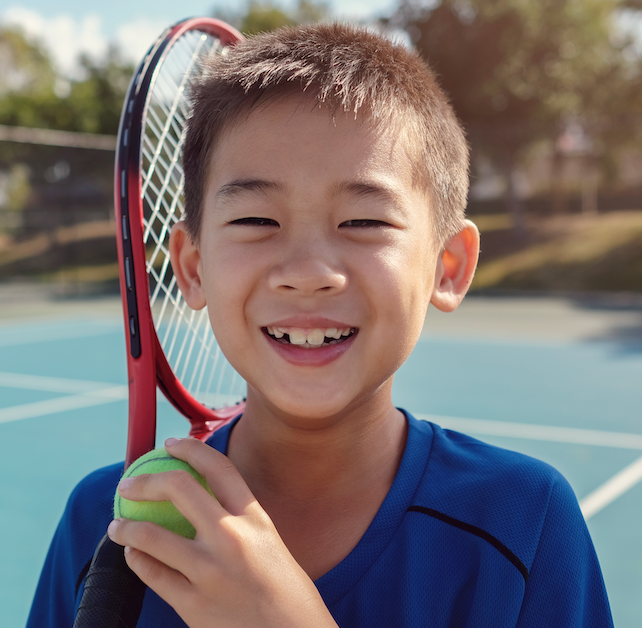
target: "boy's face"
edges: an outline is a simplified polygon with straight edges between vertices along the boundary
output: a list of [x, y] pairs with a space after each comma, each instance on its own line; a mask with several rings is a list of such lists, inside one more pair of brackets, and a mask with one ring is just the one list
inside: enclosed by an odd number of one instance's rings
[[391, 378], [415, 346], [441, 269], [440, 248], [433, 235], [430, 204], [424, 193], [413, 185], [407, 147], [396, 132], [386, 131], [339, 111], [333, 120], [326, 108], [314, 108], [310, 101], [289, 98], [255, 110], [221, 137], [215, 152], [205, 190], [200, 237], [196, 247], [185, 239], [184, 257], [193, 268], [193, 281], [182, 289], [191, 307], [208, 306], [212, 326], [225, 355], [248, 383], [248, 410], [255, 403], [306, 421], [331, 419], [366, 403], [390, 403]]

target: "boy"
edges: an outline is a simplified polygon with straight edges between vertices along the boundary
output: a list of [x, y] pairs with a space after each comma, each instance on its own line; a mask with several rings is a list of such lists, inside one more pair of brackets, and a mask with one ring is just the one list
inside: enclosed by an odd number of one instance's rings
[[[417, 56], [373, 33], [338, 24], [284, 30], [239, 43], [227, 56], [206, 62], [202, 80], [193, 88], [194, 109], [184, 153], [187, 217], [172, 233], [171, 258], [181, 290], [192, 309], [208, 305], [212, 327], [227, 358], [249, 384], [245, 414], [204, 443], [188, 439], [167, 441], [168, 452], [189, 462], [205, 476], [218, 502], [186, 474], [171, 472], [121, 482], [118, 490], [130, 500], [172, 500], [198, 530], [193, 542], [149, 523], [121, 520], [109, 524], [110, 538], [128, 548], [127, 563], [149, 587], [139, 627], [306, 626], [556, 627], [612, 625], [599, 567], [575, 497], [561, 476], [542, 463], [418, 421], [391, 405], [391, 380], [418, 340], [429, 303], [446, 312], [456, 309], [470, 285], [478, 256], [478, 231], [464, 219], [468, 158], [464, 136], [436, 81]], [[83, 569], [109, 521], [111, 499], [123, 469], [117, 465], [90, 475], [74, 492], [51, 549], [30, 622], [34, 626], [70, 626], [82, 590]]]

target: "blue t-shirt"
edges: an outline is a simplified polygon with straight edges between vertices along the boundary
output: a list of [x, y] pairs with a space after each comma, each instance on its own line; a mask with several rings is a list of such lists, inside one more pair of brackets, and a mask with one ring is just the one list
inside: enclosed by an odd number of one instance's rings
[[[599, 564], [575, 496], [565, 479], [549, 465], [520, 454], [498, 448], [407, 415], [409, 426], [407, 445], [393, 485], [363, 538], [343, 561], [314, 583], [340, 628], [390, 628], [394, 627], [467, 628], [609, 628], [613, 625]], [[37, 590], [27, 628], [51, 628], [72, 627], [88, 564], [112, 517], [112, 499], [123, 470], [122, 463], [96, 471], [83, 480], [73, 492], [52, 543]], [[148, 589], [138, 627], [143, 628], [184, 628], [185, 624], [165, 602]], [[208, 444], [225, 453], [231, 426], [224, 427], [209, 439]]]

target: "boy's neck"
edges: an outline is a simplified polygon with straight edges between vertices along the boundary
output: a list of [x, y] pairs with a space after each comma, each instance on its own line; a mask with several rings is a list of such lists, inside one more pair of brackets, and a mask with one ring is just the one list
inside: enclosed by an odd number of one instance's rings
[[285, 419], [262, 407], [262, 413], [253, 412], [252, 403], [232, 432], [228, 450], [228, 455], [258, 499], [273, 493], [293, 499], [308, 499], [312, 493], [317, 501], [324, 496], [336, 498], [338, 494], [356, 491], [361, 483], [370, 483], [376, 478], [381, 482], [390, 485], [396, 473], [405, 445], [407, 427], [405, 416], [390, 403], [383, 407], [373, 404], [317, 423], [312, 429], [303, 421]]
[[407, 422], [404, 415], [390, 404], [385, 408], [370, 408], [329, 421], [323, 429], [305, 429], [292, 427], [268, 413], [260, 417], [247, 414], [238, 422], [231, 434], [228, 455], [276, 526], [290, 552], [312, 579], [320, 577], [342, 561], [357, 544], [371, 523], [392, 485], [404, 451], [407, 433]]

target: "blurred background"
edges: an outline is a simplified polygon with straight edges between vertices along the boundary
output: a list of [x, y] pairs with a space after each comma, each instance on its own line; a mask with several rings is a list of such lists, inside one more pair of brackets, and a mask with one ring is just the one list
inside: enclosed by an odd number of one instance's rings
[[53, 5], [42, 0], [29, 0], [0, 11], [0, 281], [45, 285], [62, 295], [117, 291], [117, 271], [112, 202], [112, 163], [121, 104], [134, 66], [163, 27], [189, 14], [221, 17], [246, 33], [272, 29], [281, 25], [337, 18], [369, 24], [416, 48], [438, 74], [468, 132], [473, 155], [469, 212], [482, 231], [482, 258], [473, 289], [479, 291], [642, 292], [642, 0], [340, 0], [256, 1], [212, 5], [206, 0], [177, 4], [164, 0], [113, 0], [108, 9], [92, 7], [78, 0], [63, 0]]
[[[120, 108], [133, 70], [155, 38], [170, 24], [191, 15], [211, 15], [226, 20], [247, 34], [289, 24], [337, 18], [361, 23], [417, 48], [437, 73], [467, 131], [472, 150], [469, 214], [482, 231], [482, 254], [472, 294], [452, 316], [429, 311], [425, 333], [395, 382], [402, 404], [451, 427], [546, 460], [567, 475], [582, 504], [601, 502], [585, 514], [601, 560], [618, 628], [639, 628], [642, 615], [642, 538], [639, 533], [642, 516], [642, 204], [642, 0], [232, 0], [110, 0], [109, 4], [74, 0], [5, 0], [0, 10], [0, 436], [6, 444], [0, 474], [20, 481], [2, 482], [0, 552], [14, 567], [0, 583], [4, 626], [23, 626], [45, 553], [69, 491], [83, 475], [122, 456], [126, 431], [126, 375], [113, 210], [113, 165]], [[186, 433], [183, 419], [159, 403], [160, 437]], [[88, 412], [87, 384], [121, 391], [113, 399], [95, 398]]]

